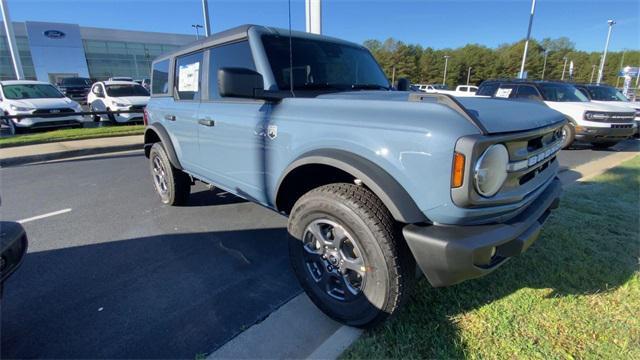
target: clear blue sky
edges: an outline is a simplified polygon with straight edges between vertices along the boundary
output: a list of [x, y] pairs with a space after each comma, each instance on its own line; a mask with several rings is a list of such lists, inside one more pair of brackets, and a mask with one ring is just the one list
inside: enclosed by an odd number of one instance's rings
[[[383, 40], [390, 37], [409, 43], [415, 43], [436, 48], [457, 47], [472, 42], [494, 47], [502, 43], [517, 41], [525, 36], [531, 0], [484, 1], [480, 0], [387, 0], [323, 0], [323, 33], [360, 43], [371, 38]], [[85, 26], [106, 27], [150, 31], [193, 33], [191, 24], [202, 23], [200, 0], [26, 0], [8, 0], [13, 21], [44, 21], [78, 23]], [[610, 50], [640, 49], [640, 0], [538, 0], [532, 35], [536, 38], [568, 36], [580, 50], [601, 51], [606, 37], [607, 19], [612, 18], [618, 21], [613, 33]], [[250, 23], [287, 27], [287, 0], [209, 0], [212, 29], [218, 31], [241, 24]], [[292, 28], [304, 30], [304, 0], [292, 0]]]

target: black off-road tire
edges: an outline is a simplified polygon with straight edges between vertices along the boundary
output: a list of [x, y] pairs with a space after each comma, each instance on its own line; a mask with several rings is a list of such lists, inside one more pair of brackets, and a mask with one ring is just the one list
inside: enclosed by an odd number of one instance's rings
[[613, 142], [604, 142], [592, 143], [592, 145], [594, 149], [603, 150], [607, 149], [617, 144], [619, 142], [615, 141], [611, 141]]
[[566, 149], [570, 148], [573, 143], [575, 139], [575, 128], [571, 123], [567, 122], [563, 127], [562, 130], [564, 134], [566, 134], [563, 140], [562, 147], [562, 149]]
[[[310, 191], [301, 197], [295, 204], [289, 217], [288, 230], [290, 235], [289, 246], [290, 257], [293, 269], [303, 288], [316, 306], [332, 318], [347, 325], [365, 328], [373, 327], [396, 313], [406, 299], [414, 282], [416, 265], [413, 257], [402, 236], [400, 228], [382, 202], [370, 191], [364, 187], [345, 183], [337, 183], [320, 187]], [[326, 289], [314, 279], [305, 256], [307, 255], [303, 241], [307, 227], [316, 222], [325, 220], [341, 225], [352, 237], [362, 255], [365, 271], [360, 292], [348, 301], [335, 299], [327, 293]]]
[[[189, 175], [182, 171], [172, 166], [170, 161], [162, 144], [158, 142], [152, 145], [149, 156], [150, 162], [150, 170], [154, 187], [162, 202], [167, 205], [176, 206], [186, 205], [189, 199], [190, 194], [191, 180]], [[158, 179], [159, 175], [163, 179]]]

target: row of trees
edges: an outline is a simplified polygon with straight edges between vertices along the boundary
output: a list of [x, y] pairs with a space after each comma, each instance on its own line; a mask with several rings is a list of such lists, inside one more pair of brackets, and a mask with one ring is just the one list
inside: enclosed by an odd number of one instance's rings
[[[478, 84], [486, 79], [497, 78], [516, 78], [519, 71], [524, 47], [524, 40], [514, 43], [501, 45], [494, 49], [479, 44], [471, 44], [455, 49], [436, 49], [409, 44], [390, 38], [384, 41], [368, 40], [363, 43], [374, 55], [390, 79], [395, 74], [395, 78], [406, 77], [413, 83], [442, 83], [445, 63], [445, 55], [449, 56], [446, 83], [451, 87], [466, 83], [468, 70], [471, 66], [470, 84]], [[590, 82], [593, 71], [593, 81], [596, 80], [601, 53], [575, 50], [575, 44], [566, 37], [556, 39], [547, 38], [540, 41], [530, 40], [526, 66], [529, 79], [541, 79], [546, 51], [546, 65], [544, 79], [560, 81], [566, 57], [565, 80], [569, 80], [569, 65], [572, 60], [574, 64], [573, 82]], [[619, 52], [608, 52], [602, 81], [612, 85], [623, 84], [617, 77], [621, 65], [640, 66], [640, 50], [627, 50]]]

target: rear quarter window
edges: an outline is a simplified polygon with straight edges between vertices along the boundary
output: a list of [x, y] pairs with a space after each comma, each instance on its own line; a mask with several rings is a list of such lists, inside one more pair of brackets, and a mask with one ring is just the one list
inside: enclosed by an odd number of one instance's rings
[[493, 96], [500, 85], [496, 83], [490, 83], [492, 84], [488, 84], [480, 86], [480, 87], [476, 93], [476, 95], [489, 96]]
[[152, 78], [151, 95], [167, 95], [169, 91], [169, 59], [153, 64], [152, 74]]

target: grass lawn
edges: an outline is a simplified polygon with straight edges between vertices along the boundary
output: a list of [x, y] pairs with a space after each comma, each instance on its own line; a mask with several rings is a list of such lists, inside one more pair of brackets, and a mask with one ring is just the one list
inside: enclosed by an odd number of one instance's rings
[[378, 329], [367, 332], [343, 354], [343, 358], [480, 358], [539, 358], [640, 359], [640, 276], [639, 267], [640, 245], [640, 156], [598, 177], [566, 188], [560, 207], [549, 219], [540, 238], [525, 254], [511, 261], [487, 277], [470, 281], [448, 288], [434, 289], [423, 279], [399, 316]]
[[144, 125], [129, 125], [125, 126], [113, 126], [90, 128], [66, 129], [12, 136], [13, 137], [4, 137], [0, 138], [0, 147], [10, 147], [42, 143], [97, 138], [108, 137], [143, 134], [144, 130]]

